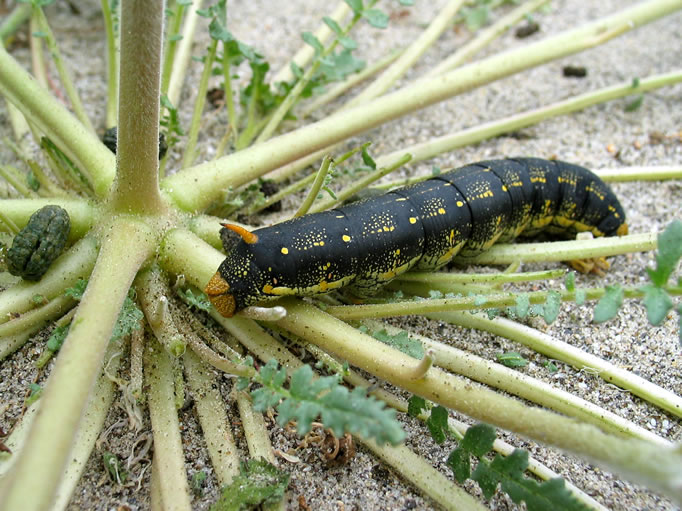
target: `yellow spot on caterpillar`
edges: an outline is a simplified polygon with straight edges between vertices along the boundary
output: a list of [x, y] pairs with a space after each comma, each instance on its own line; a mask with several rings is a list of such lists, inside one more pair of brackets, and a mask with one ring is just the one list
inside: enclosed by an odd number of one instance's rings
[[406, 198], [403, 197], [396, 199], [396, 202], [405, 201], [408, 199]]
[[465, 204], [461, 201], [457, 201], [456, 205], [459, 207], [461, 207]]
[[284, 247], [281, 249], [281, 253], [285, 255], [287, 255], [289, 251], [288, 252], [288, 248]]
[[438, 213], [442, 215], [446, 212], [444, 208], [440, 207], [438, 210]]
[[396, 249], [394, 253], [396, 256], [400, 255], [400, 251], [401, 253], [400, 249]]
[[351, 241], [351, 237], [347, 235], [343, 235], [342, 238], [342, 239], [344, 242], [348, 242]]
[[502, 189], [504, 192], [508, 191], [508, 189], [506, 185], [502, 185]]
[[270, 284], [265, 284], [262, 290], [264, 294], [272, 294], [273, 288]]
[[417, 221], [418, 220], [414, 217], [410, 217], [409, 220], [411, 224], [415, 224]]
[[327, 291], [328, 287], [328, 282], [324, 280], [323, 280], [319, 282], [319, 287], [320, 291], [324, 292]]

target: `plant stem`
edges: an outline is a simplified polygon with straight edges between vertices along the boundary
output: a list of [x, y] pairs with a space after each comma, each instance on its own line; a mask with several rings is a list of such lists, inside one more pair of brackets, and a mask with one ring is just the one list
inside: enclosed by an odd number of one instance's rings
[[107, 129], [117, 125], [117, 113], [118, 83], [119, 75], [118, 71], [119, 65], [117, 49], [117, 43], [112, 14], [109, 3], [110, 0], [101, 0], [101, 8], [105, 26], [107, 46], [107, 78], [108, 82], [107, 91], [107, 97], [106, 118], [105, 125]]
[[381, 459], [436, 502], [444, 509], [459, 511], [463, 510], [484, 511], [488, 508], [451, 481], [422, 457], [418, 455], [404, 445], [393, 447], [389, 445], [379, 446], [375, 441], [354, 437]]
[[257, 459], [262, 458], [275, 465], [276, 460], [262, 413], [254, 411], [250, 397], [244, 391], [236, 391], [235, 394], [244, 431], [247, 442], [250, 457]]
[[585, 352], [577, 348], [534, 329], [503, 318], [495, 318], [491, 320], [480, 315], [456, 312], [428, 314], [427, 317], [467, 327], [486, 331], [521, 343], [550, 358], [560, 360], [579, 369], [584, 369], [596, 372], [602, 379], [629, 391], [647, 401], [673, 414], [678, 417], [682, 417], [682, 397], [681, 397], [630, 372], [622, 369], [600, 358]]
[[318, 122], [284, 135], [269, 140], [267, 144], [252, 147], [228, 156], [183, 170], [165, 179], [162, 184], [164, 190], [181, 209], [192, 211], [206, 207], [218, 197], [220, 191], [230, 186], [238, 186], [271, 170], [358, 133], [400, 116], [500, 78], [597, 45], [631, 27], [650, 22], [681, 8], [678, 0], [651, 0], [573, 30], [569, 30], [523, 48], [508, 51], [466, 66], [432, 80], [421, 80], [415, 84], [361, 106], [338, 113]]
[[380, 378], [414, 393], [475, 418], [586, 457], [630, 478], [648, 485], [678, 500], [682, 499], [679, 487], [679, 467], [682, 462], [682, 454], [678, 450], [635, 439], [625, 439], [604, 433], [596, 428], [537, 408], [530, 408], [519, 402], [482, 388], [476, 388], [465, 381], [432, 367], [425, 379], [413, 381], [405, 378], [405, 369], [414, 366], [414, 360], [402, 353], [386, 346], [367, 335], [360, 334], [352, 327], [331, 317], [311, 306], [287, 297], [279, 302], [287, 308], [288, 316], [277, 323], [282, 327], [349, 361], [353, 365], [370, 372]]
[[553, 117], [581, 110], [594, 105], [626, 96], [635, 93], [641, 93], [677, 83], [682, 81], [682, 72], [679, 71], [653, 76], [641, 80], [635, 88], [631, 81], [593, 91], [545, 106], [479, 125], [447, 135], [431, 139], [427, 142], [415, 145], [381, 156], [377, 158], [377, 165], [381, 166], [390, 164], [406, 153], [410, 153], [413, 157], [412, 163], [429, 159], [443, 153], [506, 133], [515, 131]]
[[97, 136], [78, 121], [58, 100], [53, 97], [32, 78], [4, 49], [0, 47], [0, 92], [22, 112], [24, 116], [57, 145], [88, 177], [98, 197], [105, 196], [114, 177], [115, 167], [115, 157], [100, 141]]
[[128, 213], [160, 214], [165, 208], [158, 187], [158, 173], [159, 115], [160, 103], [159, 94], [163, 23], [163, 2], [147, 2], [132, 0], [124, 0], [121, 5], [121, 58], [117, 155], [117, 174], [110, 200], [111, 207], [116, 211]]
[[[134, 276], [141, 264], [155, 250], [154, 235], [143, 225], [123, 218], [114, 222], [114, 228], [104, 236], [101, 252], [78, 310], [45, 389], [40, 413], [31, 429], [25, 449], [0, 493], [0, 508], [38, 511], [47, 508], [51, 502], [68, 459], [81, 416], [87, 404], [90, 393], [101, 370], [104, 355], [121, 306]], [[41, 485], [35, 485], [36, 477], [41, 481]]]
[[171, 17], [167, 31], [166, 44], [164, 55], [163, 69], [161, 81], [161, 92], [166, 95], [168, 92], [170, 80], [178, 40], [182, 40], [182, 36], [179, 33], [186, 5], [180, 2], [176, 2]]
[[5, 44], [10, 37], [19, 30], [19, 29], [29, 18], [31, 14], [31, 4], [16, 4], [10, 14], [5, 18], [0, 26], [0, 45]]
[[193, 113], [182, 164], [183, 168], [189, 167], [196, 158], [196, 144], [201, 123], [201, 115], [203, 111], [206, 100], [206, 93], [208, 86], [208, 81], [212, 73], [216, 54], [218, 41], [214, 39], [209, 46], [208, 51], [203, 63], [203, 70], [195, 98]]
[[524, 3], [501, 18], [492, 25], [479, 33], [476, 38], [460, 48], [449, 57], [441, 62], [424, 75], [424, 77], [433, 77], [449, 71], [457, 67], [466, 61], [489, 43], [500, 35], [508, 30], [521, 19], [525, 16], [546, 4], [550, 0], [533, 0]]
[[184, 356], [184, 365], [188, 383], [195, 399], [196, 409], [214, 470], [221, 486], [229, 485], [234, 477], [239, 476], [239, 457], [237, 448], [230, 429], [230, 422], [225, 411], [226, 407], [218, 389], [215, 372], [203, 362], [190, 350]]
[[310, 209], [313, 203], [317, 198], [317, 196], [328, 174], [332, 159], [329, 155], [325, 156], [319, 169], [315, 176], [313, 183], [304, 200], [292, 217], [300, 217], [306, 214]]
[[194, 42], [194, 36], [199, 18], [198, 11], [202, 8], [203, 0], [194, 0], [183, 25], [182, 38], [178, 47], [172, 67], [167, 96], [172, 105], [177, 109], [179, 106], [181, 89], [185, 78], [191, 56], [192, 47]]
[[178, 418], [176, 410], [172, 367], [168, 352], [155, 342], [147, 347], [145, 355], [145, 372], [149, 388], [148, 403], [154, 441], [154, 455], [153, 462], [159, 472], [159, 488], [164, 510], [177, 511], [191, 511], [191, 504]]
[[465, 2], [464, 0], [449, 0], [441, 10], [434, 18], [426, 29], [422, 31], [417, 39], [410, 44], [397, 60], [357, 96], [348, 102], [343, 108], [349, 108], [362, 104], [383, 94], [401, 77], [406, 73], [423, 54], [435, 43], [445, 30], [451, 27], [453, 18]]
[[45, 41], [61, 80], [62, 84], [71, 103], [73, 109], [76, 116], [89, 131], [94, 132], [94, 128], [89, 119], [68, 71], [57, 45], [42, 8], [34, 5], [32, 16], [36, 17], [39, 30], [45, 34]]
[[635, 167], [626, 167], [611, 169], [601, 169], [593, 171], [604, 181], [609, 182], [652, 181], [650, 180], [658, 181], [678, 179], [682, 179], [682, 165], [673, 165], [671, 166], [657, 166]]
[[[113, 402], [115, 388], [114, 384], [106, 374], [101, 374], [98, 380], [76, 434], [73, 448], [69, 456], [69, 462], [57, 489], [54, 503], [50, 511], [61, 511], [67, 508], [72, 495], [82, 476], [96, 442], [102, 431], [105, 420]], [[104, 358], [107, 371], [113, 374], [117, 373], [120, 362], [122, 346], [120, 342], [110, 344]]]

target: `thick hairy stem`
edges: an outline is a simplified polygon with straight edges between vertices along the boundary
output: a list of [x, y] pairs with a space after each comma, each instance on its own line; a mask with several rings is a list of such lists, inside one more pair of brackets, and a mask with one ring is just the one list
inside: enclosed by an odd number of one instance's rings
[[121, 58], [117, 155], [117, 174], [111, 201], [113, 208], [121, 212], [155, 214], [163, 210], [163, 203], [158, 190], [158, 155], [160, 74], [163, 26], [163, 2], [151, 1], [124, 0], [121, 6]]
[[118, 220], [105, 238], [99, 257], [80, 305], [44, 392], [41, 411], [32, 428], [25, 448], [13, 472], [0, 491], [0, 509], [20, 509], [29, 511], [46, 509], [53, 500], [57, 485], [63, 474], [80, 420], [102, 366], [104, 355], [121, 307], [136, 271], [153, 250], [154, 235], [141, 224], [126, 220]]

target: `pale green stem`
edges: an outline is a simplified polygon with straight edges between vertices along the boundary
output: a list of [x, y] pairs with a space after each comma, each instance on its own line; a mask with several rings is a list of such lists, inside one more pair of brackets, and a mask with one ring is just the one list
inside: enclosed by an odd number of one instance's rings
[[527, 282], [539, 280], [560, 279], [566, 275], [566, 270], [562, 269], [555, 270], [547, 270], [531, 272], [513, 273], [460, 273], [426, 272], [412, 271], [398, 276], [396, 280], [408, 282], [419, 282], [428, 285], [440, 283], [445, 284], [473, 284], [475, 283], [493, 285], [500, 285], [506, 283], [512, 283]]
[[462, 0], [449, 0], [428, 26], [413, 43], [409, 45], [399, 58], [371, 84], [345, 105], [343, 109], [350, 108], [362, 104], [383, 94], [417, 62], [420, 57], [437, 41], [444, 31], [452, 27], [452, 20], [461, 7], [466, 2]]
[[387, 167], [381, 167], [360, 179], [356, 183], [352, 184], [337, 194], [335, 199], [328, 200], [313, 207], [310, 212], [313, 213], [323, 211], [341, 203], [360, 191], [365, 189], [372, 183], [378, 180], [408, 163], [411, 159], [411, 155], [405, 154], [402, 158], [396, 161], [391, 165]]
[[4, 291], [0, 295], [0, 323], [6, 322], [14, 314], [21, 314], [36, 307], [36, 296], [49, 301], [62, 295], [65, 289], [75, 285], [79, 278], [87, 278], [95, 264], [95, 260], [97, 256], [97, 241], [89, 236], [83, 239], [56, 260], [40, 281], [34, 282], [23, 281]]
[[4, 49], [0, 47], [0, 92], [21, 111], [24, 116], [55, 143], [80, 169], [87, 177], [98, 197], [104, 196], [113, 180], [115, 169], [115, 157], [101, 142], [94, 133], [89, 130], [74, 117], [59, 101], [54, 98], [29, 75]]
[[74, 299], [64, 295], [57, 297], [40, 307], [25, 313], [18, 317], [0, 325], [0, 361], [17, 349], [21, 347], [22, 343], [18, 345], [11, 340], [16, 336], [20, 336], [27, 341], [28, 337], [42, 328], [55, 318], [60, 316], [68, 311], [75, 303]]
[[203, 70], [196, 93], [192, 118], [183, 159], [182, 164], [183, 168], [189, 167], [196, 158], [196, 144], [200, 127], [201, 115], [203, 111], [206, 100], [206, 93], [208, 86], [208, 81], [212, 73], [217, 49], [217, 40], [213, 39], [209, 47], [207, 55], [205, 56], [203, 64]]
[[517, 114], [501, 119], [482, 124], [444, 136], [431, 139], [427, 142], [411, 146], [377, 158], [377, 166], [389, 165], [407, 152], [413, 155], [413, 162], [423, 161], [457, 148], [473, 144], [506, 133], [513, 132], [525, 127], [533, 125], [550, 118], [581, 110], [594, 105], [626, 96], [635, 93], [641, 93], [682, 81], [682, 72], [678, 71], [642, 79], [635, 88], [631, 81], [583, 94], [539, 108]]
[[464, 63], [480, 50], [509, 29], [525, 16], [546, 4], [550, 0], [533, 0], [524, 3], [501, 18], [489, 27], [480, 31], [474, 39], [465, 45], [461, 47], [449, 57], [441, 62], [424, 75], [424, 77], [433, 77], [449, 71]]
[[168, 93], [171, 74], [173, 67], [174, 59], [178, 42], [177, 36], [180, 36], [180, 29], [182, 22], [185, 9], [185, 5], [180, 2], [176, 2], [174, 8], [167, 31], [166, 42], [166, 48], [164, 54], [163, 68], [161, 82], [161, 91], [164, 95]]
[[306, 214], [310, 209], [314, 201], [315, 201], [329, 171], [332, 161], [331, 155], [325, 156], [319, 169], [315, 176], [313, 183], [304, 200], [292, 217], [300, 217]]
[[[61, 511], [67, 508], [72, 495], [78, 484], [86, 468], [87, 463], [103, 428], [105, 420], [111, 408], [115, 394], [115, 385], [106, 374], [102, 374], [98, 380], [76, 434], [74, 443], [65, 472], [59, 484], [51, 511]], [[110, 344], [104, 358], [108, 374], [116, 374], [119, 366], [123, 348], [120, 342]]]
[[[271, 83], [276, 84], [280, 82], [290, 82], [294, 77], [291, 67], [292, 62], [300, 68], [305, 68], [315, 55], [314, 49], [309, 44], [303, 44], [291, 60], [284, 65], [274, 76]], [[340, 24], [352, 10], [345, 1], [340, 1], [330, 17]], [[323, 22], [318, 29], [314, 32], [315, 37], [324, 45], [329, 38], [333, 35], [333, 31]]]
[[178, 46], [172, 69], [168, 87], [167, 97], [174, 106], [178, 108], [180, 104], [180, 96], [182, 88], [191, 57], [192, 47], [194, 43], [194, 36], [199, 18], [198, 11], [202, 8], [203, 0], [194, 0], [183, 25], [182, 38]]
[[218, 354], [206, 345], [192, 329], [182, 330], [188, 340], [188, 344], [192, 351], [201, 361], [227, 374], [238, 376], [250, 377], [254, 375], [255, 371], [252, 367], [236, 363], [225, 357]]
[[272, 139], [262, 146], [255, 146], [228, 156], [183, 170], [165, 179], [161, 186], [183, 210], [193, 211], [209, 206], [227, 186], [238, 186], [273, 169], [294, 161], [322, 148], [397, 117], [500, 78], [597, 45], [633, 27], [652, 21], [681, 8], [678, 0], [650, 0], [573, 30], [566, 31], [520, 49], [511, 50], [463, 67], [432, 80], [422, 80], [415, 84], [361, 106], [338, 113], [318, 122], [295, 131]]
[[39, 399], [28, 406], [20, 419], [14, 426], [11, 433], [3, 441], [4, 445], [13, 453], [7, 458], [0, 458], [0, 486], [4, 477], [13, 467], [17, 459], [19, 454], [26, 442], [27, 437], [36, 415], [40, 407], [42, 399]]
[[110, 0], [100, 0], [106, 34], [107, 48], [107, 79], [108, 83], [107, 90], [107, 95], [106, 118], [105, 124], [107, 128], [115, 127], [117, 123], [118, 80], [118, 71], [119, 63], [118, 59], [116, 35], [114, 32], [113, 19], [109, 3]]
[[38, 194], [29, 188], [27, 184], [25, 184], [26, 180], [26, 176], [15, 167], [8, 165], [0, 165], [0, 176], [6, 181], [21, 195], [25, 198], [37, 198]]
[[150, 387], [148, 394], [148, 404], [154, 440], [154, 454], [153, 463], [159, 472], [158, 484], [164, 511], [191, 511], [191, 503], [179, 424], [175, 403], [174, 383], [171, 361], [167, 352], [157, 343], [153, 343], [147, 347], [145, 354], [145, 372], [147, 383]]
[[[634, 437], [669, 446], [669, 442], [657, 435], [617, 415], [563, 390], [497, 363], [492, 362], [475, 355], [411, 332], [410, 337], [420, 342], [424, 347], [434, 350], [436, 360], [435, 364], [455, 374], [465, 376], [479, 382], [504, 391], [563, 414], [595, 425], [606, 431]], [[377, 329], [384, 328], [391, 334], [400, 333], [400, 329], [379, 323], [372, 322], [371, 328]]]
[[65, 209], [69, 215], [71, 228], [69, 238], [71, 242], [75, 241], [83, 237], [91, 229], [97, 218], [98, 212], [94, 209], [92, 204], [82, 199], [70, 198], [38, 198], [34, 199], [0, 199], [0, 208], [3, 214], [13, 222], [17, 227], [22, 228], [27, 224], [30, 217], [36, 211], [47, 205], [57, 205]]
[[373, 441], [354, 437], [361, 443], [410, 482], [423, 491], [444, 509], [459, 511], [483, 511], [488, 508], [470, 495], [462, 488], [457, 486], [422, 457], [418, 455], [404, 445], [395, 447], [388, 445], [380, 446]]
[[447, 312], [445, 313], [429, 314], [428, 317], [470, 328], [482, 330], [519, 342], [550, 358], [562, 361], [579, 369], [589, 370], [604, 380], [627, 390], [653, 404], [673, 414], [678, 417], [682, 417], [682, 397], [658, 386], [628, 371], [622, 369], [600, 358], [585, 352], [577, 348], [534, 329], [503, 318], [497, 318], [490, 320], [479, 315], [459, 312]]
[[414, 381], [405, 378], [406, 369], [413, 367], [414, 359], [364, 334], [360, 334], [352, 327], [331, 317], [311, 306], [287, 297], [279, 302], [288, 309], [287, 317], [279, 321], [279, 325], [345, 359], [350, 363], [402, 388], [477, 419], [583, 456], [678, 500], [682, 500], [680, 492], [682, 477], [679, 472], [682, 455], [677, 449], [665, 447], [636, 439], [627, 439], [604, 433], [593, 426], [537, 408], [533, 408], [470, 383], [432, 367], [426, 378]]
[[253, 408], [250, 397], [244, 391], [235, 391], [235, 395], [237, 402], [250, 457], [255, 459], [262, 458], [270, 463], [275, 464], [276, 460], [266, 425], [262, 413], [256, 412]]
[[135, 280], [135, 285], [140, 304], [148, 323], [156, 338], [173, 357], [180, 357], [186, 352], [186, 339], [179, 331], [174, 322], [170, 312], [168, 299], [170, 292], [166, 284], [162, 281], [163, 277], [159, 268], [154, 266], [140, 272]]
[[466, 264], [492, 264], [496, 265], [512, 263], [518, 261], [529, 263], [533, 262], [568, 261], [589, 258], [595, 258], [612, 256], [635, 252], [642, 252], [654, 250], [657, 246], [657, 233], [652, 232], [615, 237], [603, 237], [591, 239], [551, 242], [508, 244], [495, 245], [488, 250], [474, 257], [460, 258], [455, 258], [455, 262]]
[[[467, 297], [442, 298], [419, 300], [406, 300], [395, 302], [353, 305], [330, 306], [325, 309], [328, 313], [340, 319], [351, 320], [421, 314], [426, 315], [433, 313], [456, 311], [491, 309], [516, 305], [518, 295], [511, 292], [497, 292], [499, 293]], [[398, 289], [410, 294], [423, 296], [435, 289], [441, 291], [450, 291], [451, 285], [430, 284], [426, 285], [414, 282], [404, 282], [397, 284], [388, 283], [387, 289]], [[531, 304], [545, 303], [549, 294], [544, 291], [525, 293]], [[592, 300], [601, 298], [605, 292], [605, 288], [593, 288], [585, 290], [586, 299]], [[624, 288], [624, 295], [628, 298], [640, 298], [644, 297], [644, 291], [638, 288]], [[572, 291], [557, 291], [562, 301], [574, 301], [576, 293]], [[682, 295], [682, 287], [667, 286], [663, 289], [670, 295]]]
[[[41, 86], [47, 90], [50, 88], [49, 86], [45, 61], [43, 50], [43, 43], [44, 39], [40, 37], [32, 37], [30, 38], [31, 60], [33, 73], [35, 78]], [[32, 34], [40, 31], [38, 20], [36, 16], [31, 16], [29, 25], [29, 29]], [[40, 137], [36, 137], [34, 131], [34, 136], [36, 140]]]
[[[102, 249], [68, 334], [43, 393], [41, 411], [32, 428], [24, 450], [13, 471], [0, 492], [0, 508], [38, 511], [47, 508], [52, 501], [58, 484], [67, 463], [79, 421], [86, 407], [90, 393], [101, 371], [104, 355], [121, 306], [134, 276], [141, 264], [155, 250], [154, 235], [144, 225], [120, 218], [112, 230], [104, 233]], [[36, 477], [41, 481], [41, 485], [35, 485]]]
[[650, 181], [658, 181], [678, 179], [682, 179], [682, 165], [674, 165], [670, 166], [657, 166], [635, 167], [629, 167], [610, 169], [602, 169], [594, 171], [603, 181], [608, 182]]
[[221, 486], [229, 485], [239, 473], [239, 459], [238, 451], [231, 432], [229, 420], [226, 413], [226, 406], [218, 389], [215, 372], [198, 358], [191, 350], [184, 355], [184, 364], [188, 382], [195, 400], [196, 409], [214, 470]]
[[[224, 91], [225, 100], [228, 114], [229, 129], [232, 134], [232, 138], [236, 141], [238, 138], [238, 119], [235, 107], [231, 76], [231, 66], [227, 49], [225, 44], [223, 41], [223, 56], [222, 65], [223, 69]], [[222, 156], [228, 138], [224, 137], [225, 142], [221, 142], [217, 151], [218, 157]]]
[[319, 96], [309, 104], [302, 108], [298, 116], [300, 118], [304, 118], [308, 116], [313, 112], [342, 95], [347, 91], [384, 69], [396, 60], [404, 51], [404, 49], [396, 49], [372, 65], [367, 67], [360, 72], [350, 76], [343, 81], [332, 88], [327, 92]]
[[0, 26], [0, 45], [5, 44], [10, 37], [19, 30], [19, 29], [29, 18], [31, 14], [31, 5], [22, 3], [15, 5], [11, 13], [5, 18]]
[[118, 124], [117, 161], [117, 173], [110, 199], [111, 207], [117, 212], [132, 213], [158, 214], [165, 209], [158, 187], [159, 100], [160, 70], [163, 27], [163, 2], [141, 2], [134, 0], [124, 0], [121, 5], [121, 58]]
[[36, 17], [39, 29], [45, 34], [45, 41], [61, 80], [62, 84], [69, 99], [76, 116], [80, 121], [90, 132], [94, 132], [94, 128], [91, 123], [74, 85], [70, 74], [66, 68], [65, 63], [57, 46], [56, 41], [41, 7], [34, 7], [33, 14]]

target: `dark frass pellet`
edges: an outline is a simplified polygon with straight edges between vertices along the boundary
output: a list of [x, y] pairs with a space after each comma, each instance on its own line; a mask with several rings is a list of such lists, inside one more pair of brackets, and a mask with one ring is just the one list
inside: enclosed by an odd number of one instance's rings
[[[102, 141], [107, 148], [115, 154], [116, 154], [117, 150], [117, 127], [113, 127], [106, 130], [102, 137]], [[160, 132], [159, 135], [159, 161], [164, 157], [166, 153], [168, 148], [167, 144], [165, 140], [165, 135]]]
[[48, 205], [35, 212], [30, 218], [26, 226], [15, 236], [12, 246], [9, 250], [7, 256], [8, 271], [15, 276], [19, 276], [26, 280], [37, 281], [45, 274], [52, 263], [62, 252], [67, 242], [70, 230], [70, 221], [67, 211], [57, 205]]

